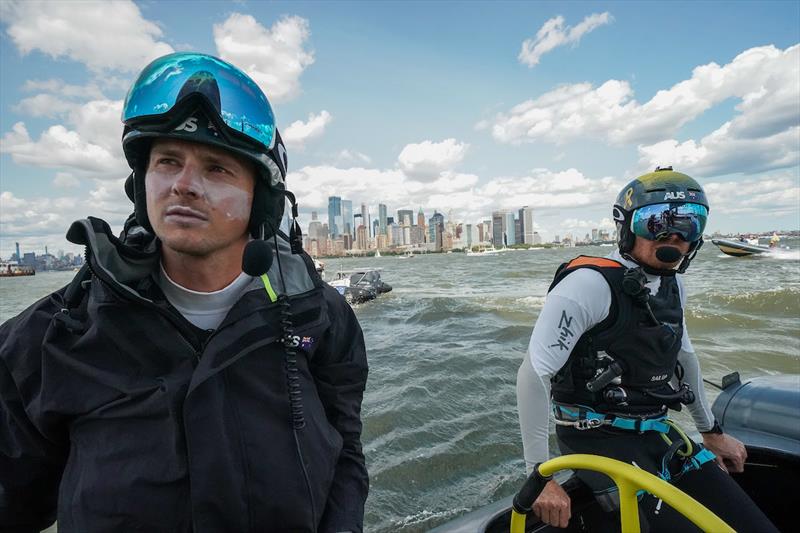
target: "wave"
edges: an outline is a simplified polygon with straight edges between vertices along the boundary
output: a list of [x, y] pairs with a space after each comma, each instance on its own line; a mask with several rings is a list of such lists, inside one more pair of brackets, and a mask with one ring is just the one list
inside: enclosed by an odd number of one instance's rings
[[750, 315], [757, 314], [769, 316], [774, 315], [792, 317], [800, 316], [800, 287], [787, 287], [761, 291], [729, 292], [724, 293], [715, 291], [710, 291], [690, 298], [689, 303], [690, 309], [696, 310], [702, 315], [704, 309], [710, 310], [712, 314], [717, 314], [721, 311]]

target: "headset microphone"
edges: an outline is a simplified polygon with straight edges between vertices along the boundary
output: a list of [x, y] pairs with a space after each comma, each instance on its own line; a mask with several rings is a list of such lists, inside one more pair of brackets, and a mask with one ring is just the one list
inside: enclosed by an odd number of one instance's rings
[[674, 263], [681, 259], [682, 255], [679, 249], [675, 247], [671, 246], [662, 246], [657, 249], [655, 254], [657, 259], [662, 262], [667, 263]]
[[242, 270], [247, 274], [251, 276], [258, 277], [267, 272], [271, 266], [273, 261], [273, 254], [269, 245], [266, 241], [259, 239], [251, 241], [245, 246], [242, 263]]

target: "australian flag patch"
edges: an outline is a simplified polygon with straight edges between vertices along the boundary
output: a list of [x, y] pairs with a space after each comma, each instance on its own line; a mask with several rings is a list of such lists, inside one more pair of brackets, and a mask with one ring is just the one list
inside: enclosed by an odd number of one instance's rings
[[300, 347], [305, 351], [310, 351], [311, 349], [314, 345], [316, 340], [314, 337], [308, 336], [304, 336], [301, 338]]

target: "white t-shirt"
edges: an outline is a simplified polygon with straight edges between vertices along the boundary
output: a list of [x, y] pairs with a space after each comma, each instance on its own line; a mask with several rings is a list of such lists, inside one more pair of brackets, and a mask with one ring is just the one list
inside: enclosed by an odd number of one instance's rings
[[242, 295], [254, 278], [243, 272], [227, 286], [217, 291], [207, 292], [196, 291], [183, 287], [170, 278], [161, 264], [158, 279], [158, 284], [171, 304], [190, 322], [197, 327], [207, 330], [216, 330], [229, 311]]
[[[518, 405], [526, 462], [529, 466], [549, 459], [547, 441], [549, 433], [548, 423], [550, 414], [550, 380], [566, 363], [577, 341], [583, 334], [608, 316], [612, 300], [611, 290], [603, 275], [596, 271], [584, 268], [571, 273], [558, 283], [548, 295], [534, 328], [529, 344], [527, 355], [518, 373], [517, 389]], [[687, 407], [700, 431], [711, 429], [713, 418], [704, 392], [701, 373], [684, 318], [682, 339], [678, 359], [684, 370], [684, 379], [695, 393], [696, 401]], [[661, 276], [647, 274], [647, 286], [653, 294], [657, 293], [662, 280]], [[617, 261], [630, 268], [638, 266], [620, 255], [616, 250], [607, 257]], [[681, 276], [677, 276], [681, 305], [685, 308], [685, 292]]]

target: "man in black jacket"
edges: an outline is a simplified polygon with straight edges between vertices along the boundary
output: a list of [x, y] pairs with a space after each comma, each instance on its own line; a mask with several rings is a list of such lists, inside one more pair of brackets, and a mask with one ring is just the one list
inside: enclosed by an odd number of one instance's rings
[[58, 520], [59, 532], [128, 531], [361, 531], [368, 481], [360, 440], [360, 408], [368, 371], [361, 327], [346, 302], [319, 278], [309, 257], [301, 250], [299, 228], [293, 221], [289, 238], [278, 230], [286, 197], [294, 198], [285, 188], [286, 157], [268, 100], [252, 80], [233, 65], [203, 54], [179, 53], [159, 58], [144, 69], [125, 100], [123, 148], [133, 171], [125, 187], [136, 207], [119, 240], [104, 221], [90, 217], [72, 224], [67, 238], [86, 247], [87, 264], [72, 284], [38, 302], [0, 327], [0, 531], [38, 531]]

